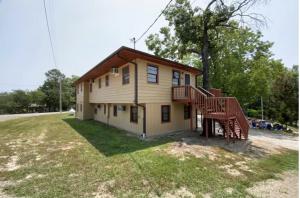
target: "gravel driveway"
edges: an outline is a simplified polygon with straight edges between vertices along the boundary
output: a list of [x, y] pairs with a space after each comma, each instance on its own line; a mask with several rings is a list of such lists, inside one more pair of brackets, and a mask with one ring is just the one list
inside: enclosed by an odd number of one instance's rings
[[299, 150], [299, 144], [298, 146], [299, 141], [299, 137], [298, 136], [286, 135], [282, 134], [274, 133], [268, 130], [252, 129], [250, 129], [249, 134], [249, 140], [256, 141], [261, 141], [274, 145], [289, 149], [295, 150]]

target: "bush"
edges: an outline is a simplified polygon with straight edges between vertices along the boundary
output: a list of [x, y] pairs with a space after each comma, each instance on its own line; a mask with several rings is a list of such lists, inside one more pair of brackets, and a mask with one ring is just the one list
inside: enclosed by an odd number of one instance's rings
[[247, 112], [248, 117], [252, 117], [257, 118], [260, 116], [260, 112], [258, 110], [252, 109], [248, 109]]

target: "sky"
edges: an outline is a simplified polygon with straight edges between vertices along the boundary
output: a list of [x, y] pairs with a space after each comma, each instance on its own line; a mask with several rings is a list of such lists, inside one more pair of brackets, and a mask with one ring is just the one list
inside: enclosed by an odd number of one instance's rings
[[[62, 71], [66, 76], [76, 75], [81, 76], [103, 59], [121, 46], [134, 47], [129, 38], [140, 36], [154, 20], [170, 0], [111, 0], [107, 1], [99, 0], [46, 0], [50, 30], [52, 36], [58, 69]], [[54, 67], [48, 35], [43, 5], [43, 0], [0, 0], [0, 92], [21, 89], [33, 90], [39, 87], [45, 79], [45, 73]], [[281, 59], [286, 66], [290, 67], [294, 64], [298, 64], [298, 0], [270, 0], [254, 8], [255, 12], [263, 14], [268, 20], [268, 27], [260, 29], [264, 35], [264, 39], [275, 43], [272, 49], [275, 59]], [[136, 45], [136, 49], [148, 52], [144, 40], [149, 34], [158, 32], [160, 27], [164, 26], [168, 23], [161, 17], [145, 37]], [[204, 6], [208, 0], [194, 0], [193, 6]]]

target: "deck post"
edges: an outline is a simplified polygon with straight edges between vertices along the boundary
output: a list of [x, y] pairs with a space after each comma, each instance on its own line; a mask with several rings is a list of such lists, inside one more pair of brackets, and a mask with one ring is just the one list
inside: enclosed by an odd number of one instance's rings
[[227, 140], [227, 143], [229, 143], [229, 137], [230, 139], [229, 134], [230, 136], [229, 131], [229, 120], [226, 120], [226, 127], [225, 125], [226, 130], [225, 130], [227, 134], [227, 138], [226, 136]]
[[191, 102], [190, 104], [190, 130], [193, 131], [193, 116], [192, 111], [193, 113], [193, 106]]
[[216, 123], [214, 119], [213, 121], [213, 133], [215, 137], [216, 135]]
[[206, 117], [205, 122], [205, 129], [206, 137], [208, 140], [208, 119]]

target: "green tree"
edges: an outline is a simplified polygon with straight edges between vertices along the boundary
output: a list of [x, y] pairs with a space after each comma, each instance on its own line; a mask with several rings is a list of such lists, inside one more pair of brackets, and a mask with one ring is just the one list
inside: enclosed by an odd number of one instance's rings
[[[210, 79], [209, 75], [210, 69], [210, 59], [212, 55], [212, 49], [217, 50], [214, 46], [214, 41], [218, 38], [220, 29], [232, 29], [232, 19], [236, 19], [235, 23], [245, 22], [248, 17], [259, 23], [263, 23], [263, 17], [257, 14], [247, 14], [248, 9], [255, 4], [258, 0], [240, 0], [229, 3], [222, 0], [210, 0], [207, 6], [203, 9], [199, 7], [193, 8], [188, 0], [176, 0], [175, 4], [168, 7], [164, 14], [165, 18], [169, 23], [169, 27], [165, 27], [161, 28], [160, 32], [163, 38], [161, 38], [159, 34], [150, 35], [146, 41], [147, 47], [157, 55], [174, 59], [182, 59], [183, 57], [193, 53], [198, 56], [202, 63], [203, 75], [203, 88], [208, 89], [210, 88]], [[173, 28], [174, 34], [172, 35], [170, 27]]]
[[272, 93], [268, 102], [267, 115], [271, 118], [280, 122], [287, 124], [295, 125], [298, 120], [298, 102], [299, 98], [298, 89], [298, 71], [297, 66], [294, 66], [293, 69], [288, 69], [276, 78], [273, 84], [272, 89]]
[[62, 73], [57, 69], [52, 69], [45, 73], [46, 77], [46, 79], [44, 83], [40, 88], [40, 89], [45, 95], [45, 103], [48, 108], [49, 111], [58, 111], [59, 109], [59, 80], [63, 80], [62, 81], [65, 79], [65, 75]]

